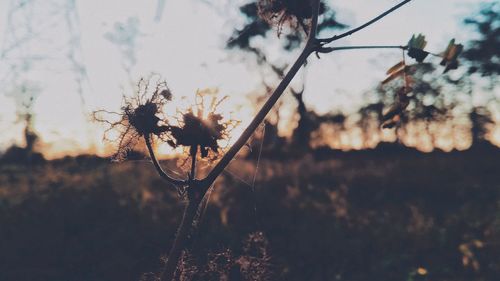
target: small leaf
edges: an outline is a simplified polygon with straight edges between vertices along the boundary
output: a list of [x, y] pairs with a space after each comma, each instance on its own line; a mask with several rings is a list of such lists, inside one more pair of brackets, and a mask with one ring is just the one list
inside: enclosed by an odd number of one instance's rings
[[408, 53], [408, 55], [416, 60], [417, 62], [422, 63], [428, 55], [429, 53], [421, 49], [413, 48], [409, 48]]
[[393, 80], [399, 76], [401, 76], [404, 72], [405, 68], [404, 67], [398, 70], [399, 71], [394, 72], [391, 74], [380, 83], [383, 85]]
[[386, 74], [388, 75], [397, 70], [405, 65], [404, 61], [401, 61], [399, 62], [387, 70]]
[[463, 50], [463, 45], [461, 44], [455, 44], [455, 40], [453, 38], [449, 43], [446, 49], [442, 54], [443, 59], [442, 60], [440, 64], [445, 67], [444, 73], [452, 69], [457, 69], [458, 67], [458, 57]]
[[419, 62], [423, 62], [426, 57], [427, 57], [429, 53], [425, 51], [424, 52], [425, 45], [426, 47], [427, 42], [424, 35], [420, 34], [416, 35], [418, 36], [413, 35], [411, 39], [409, 40], [408, 45], [408, 55], [413, 58]]
[[418, 36], [413, 35], [411, 39], [409, 40], [408, 45], [409, 48], [413, 48], [423, 50], [428, 42], [425, 40], [425, 36], [421, 34], [416, 35]]

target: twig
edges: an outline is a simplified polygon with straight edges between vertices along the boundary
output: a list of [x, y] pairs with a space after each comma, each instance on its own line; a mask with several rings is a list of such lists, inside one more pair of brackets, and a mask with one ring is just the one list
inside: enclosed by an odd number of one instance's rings
[[329, 43], [351, 35], [354, 33], [359, 31], [374, 23], [383, 18], [394, 11], [411, 1], [412, 0], [405, 0], [398, 4], [369, 21], [364, 24], [360, 26], [343, 33], [339, 35], [336, 35], [332, 37], [323, 39], [318, 39], [319, 42], [324, 43]]
[[409, 47], [408, 46], [386, 45], [381, 45], [377, 46], [351, 46], [331, 47], [319, 47], [316, 52], [323, 53], [329, 53], [334, 51], [347, 50], [371, 49], [400, 49], [405, 50]]
[[181, 255], [189, 234], [192, 225], [198, 209], [198, 205], [200, 204], [200, 200], [192, 199], [194, 200], [189, 200], [184, 210], [183, 216], [172, 247], [169, 253], [169, 255], [162, 272], [160, 278], [161, 281], [172, 281]]
[[151, 159], [159, 175], [168, 182], [175, 186], [175, 187], [186, 186], [187, 182], [183, 180], [176, 179], [171, 177], [163, 170], [156, 157], [151, 143], [150, 136], [144, 136], [145, 142]]

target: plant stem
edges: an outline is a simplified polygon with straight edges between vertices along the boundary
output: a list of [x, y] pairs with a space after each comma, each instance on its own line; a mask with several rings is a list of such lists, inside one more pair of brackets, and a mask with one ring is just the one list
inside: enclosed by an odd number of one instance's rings
[[203, 186], [208, 189], [214, 182], [232, 160], [238, 152], [245, 144], [265, 118], [269, 112], [284, 92], [298, 71], [306, 61], [309, 56], [317, 47], [315, 44], [315, 40], [319, 10], [319, 0], [313, 2], [313, 14], [310, 33], [309, 31], [309, 37], [305, 46], [301, 53], [283, 79], [268, 99], [242, 134], [210, 172], [203, 181]]
[[195, 148], [191, 148], [191, 159], [192, 157], [191, 166], [191, 170], [190, 174], [189, 179], [192, 180], [196, 178], [196, 159], [198, 148], [198, 146], [193, 147]]
[[295, 75], [305, 62], [307, 58], [313, 50], [309, 44], [307, 44], [303, 51], [273, 93], [265, 103], [239, 138], [210, 172], [204, 180], [205, 186], [210, 186], [232, 160], [238, 152], [245, 144], [270, 111], [292, 80]]
[[197, 212], [200, 200], [193, 198], [188, 200], [188, 202], [184, 210], [184, 213], [179, 227], [172, 247], [169, 253], [168, 258], [161, 274], [160, 281], [169, 281], [173, 280], [174, 275], [176, 271], [178, 263], [186, 242], [193, 222]]
[[147, 146], [150, 157], [159, 175], [168, 182], [175, 186], [184, 186], [186, 185], [186, 181], [175, 179], [166, 174], [166, 173], [162, 168], [159, 162], [156, 157], [151, 143], [150, 136], [144, 136], [144, 137], [146, 145]]
[[386, 45], [370, 46], [351, 46], [331, 47], [322, 47], [321, 45], [325, 44], [318, 40], [318, 44], [321, 46], [317, 48], [316, 52], [321, 53], [329, 53], [334, 51], [347, 50], [371, 49], [400, 49], [405, 50], [409, 47], [407, 46]]
[[376, 46], [352, 46], [332, 47], [323, 48], [326, 49], [330, 52], [332, 51], [349, 50], [368, 49], [403, 49], [403, 50], [407, 49], [407, 46], [403, 46], [399, 45], [400, 46], [394, 45], [382, 45]]

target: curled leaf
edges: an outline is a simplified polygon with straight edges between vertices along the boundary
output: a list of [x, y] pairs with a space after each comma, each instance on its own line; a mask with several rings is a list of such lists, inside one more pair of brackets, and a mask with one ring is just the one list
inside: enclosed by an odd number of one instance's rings
[[455, 40], [453, 38], [449, 43], [445, 51], [443, 52], [442, 56], [442, 60], [440, 64], [445, 67], [444, 73], [452, 69], [457, 69], [458, 67], [458, 57], [463, 50], [463, 45], [461, 44], [455, 44]]
[[426, 47], [427, 42], [424, 35], [420, 34], [416, 35], [418, 36], [413, 35], [411, 39], [409, 40], [408, 45], [408, 55], [413, 58], [419, 62], [423, 62], [426, 57], [427, 57], [429, 53], [425, 51], [424, 52], [425, 45]]
[[389, 75], [395, 71], [400, 69], [401, 68], [405, 65], [404, 61], [401, 61], [399, 62], [387, 70], [386, 74]]
[[396, 71], [391, 73], [389, 76], [384, 79], [381, 83], [383, 85], [387, 83], [404, 74], [405, 68], [403, 67]]

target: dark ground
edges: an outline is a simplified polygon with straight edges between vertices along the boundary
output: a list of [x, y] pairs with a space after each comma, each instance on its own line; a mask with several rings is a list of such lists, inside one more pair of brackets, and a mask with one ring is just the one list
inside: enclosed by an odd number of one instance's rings
[[[229, 166], [230, 171], [217, 183], [204, 217], [190, 243], [191, 252], [184, 261], [182, 279], [203, 280], [275, 280], [500, 280], [500, 149], [485, 146], [463, 152], [423, 154], [412, 150], [383, 147], [376, 150], [347, 153], [321, 153], [321, 160], [310, 155], [294, 160], [262, 160], [255, 190], [240, 180], [251, 182], [254, 160], [237, 160]], [[117, 164], [90, 155], [40, 163], [30, 168], [22, 165], [4, 164], [0, 166], [0, 281], [62, 281], [139, 280], [144, 272], [158, 272], [161, 266], [161, 256], [169, 250], [182, 208], [176, 194], [168, 190], [147, 161], [133, 161]]]

